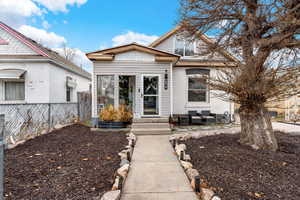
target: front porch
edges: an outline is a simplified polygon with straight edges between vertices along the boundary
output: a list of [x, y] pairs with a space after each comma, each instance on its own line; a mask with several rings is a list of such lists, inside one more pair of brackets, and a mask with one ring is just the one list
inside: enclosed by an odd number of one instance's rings
[[164, 90], [161, 86], [162, 78], [161, 74], [121, 74], [116, 74], [112, 75], [97, 75], [97, 105], [98, 115], [101, 110], [107, 106], [112, 105], [116, 108], [124, 104], [133, 114], [133, 118], [159, 118], [167, 115], [162, 112], [162, 100], [161, 96]]

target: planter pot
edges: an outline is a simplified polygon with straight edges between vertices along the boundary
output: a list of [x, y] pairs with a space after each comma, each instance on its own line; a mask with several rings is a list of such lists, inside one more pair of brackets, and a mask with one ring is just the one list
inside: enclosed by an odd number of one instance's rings
[[100, 129], [101, 128], [115, 129], [122, 128], [126, 128], [128, 124], [128, 122], [115, 122], [103, 121], [99, 121], [98, 125]]

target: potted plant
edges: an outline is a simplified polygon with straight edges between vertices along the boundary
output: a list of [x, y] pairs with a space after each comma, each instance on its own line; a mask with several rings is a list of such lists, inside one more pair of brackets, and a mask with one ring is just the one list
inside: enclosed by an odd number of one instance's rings
[[124, 105], [120, 105], [118, 109], [115, 109], [114, 106], [110, 105], [109, 105], [103, 109], [100, 113], [100, 117], [99, 126], [101, 128], [126, 128], [129, 123], [131, 122], [132, 118], [132, 112]]

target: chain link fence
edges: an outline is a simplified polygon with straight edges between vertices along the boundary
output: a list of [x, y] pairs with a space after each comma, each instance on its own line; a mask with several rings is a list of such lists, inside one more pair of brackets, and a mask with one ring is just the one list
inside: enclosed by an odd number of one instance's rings
[[53, 103], [51, 104], [38, 103], [34, 104], [0, 104], [0, 113], [5, 115], [5, 126], [4, 139], [7, 144], [14, 143], [21, 140], [25, 140], [33, 136], [43, 134], [48, 132], [57, 126], [71, 123], [75, 122], [78, 117], [78, 103]]
[[79, 92], [77, 96], [78, 96], [78, 103], [45, 103], [23, 104], [0, 104], [0, 114], [4, 114], [5, 118], [5, 130], [3, 138], [6, 144], [13, 144], [19, 141], [28, 139], [35, 136], [47, 133], [56, 128], [62, 127], [64, 125], [73, 123], [76, 121], [80, 121], [85, 122], [91, 119], [91, 94], [86, 92]]

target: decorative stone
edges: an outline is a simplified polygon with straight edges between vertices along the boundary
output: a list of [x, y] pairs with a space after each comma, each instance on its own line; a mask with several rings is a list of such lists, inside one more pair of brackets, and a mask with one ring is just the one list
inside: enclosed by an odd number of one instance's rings
[[60, 129], [64, 127], [64, 126], [60, 124], [57, 124], [53, 127], [56, 129]]
[[184, 144], [178, 144], [180, 145], [176, 145], [175, 149], [176, 147], [176, 150], [182, 151], [185, 151], [186, 149], [186, 145]]
[[126, 164], [124, 165], [117, 170], [117, 174], [123, 177], [124, 179], [127, 175], [129, 170], [129, 166], [131, 165], [128, 164]]
[[199, 176], [199, 173], [196, 169], [190, 168], [186, 170], [186, 173], [189, 179], [191, 180], [195, 178], [197, 176]]
[[215, 196], [210, 200], [221, 200], [221, 198], [217, 196]]
[[186, 161], [191, 161], [191, 156], [189, 154], [185, 154], [184, 159]]
[[111, 191], [107, 192], [102, 196], [100, 200], [119, 200], [121, 195], [121, 191], [119, 190], [114, 190], [116, 191]]
[[201, 188], [201, 199], [204, 200], [212, 200], [213, 196], [214, 196], [214, 192], [212, 190], [205, 188]]
[[114, 183], [112, 187], [112, 191], [118, 190], [119, 188], [118, 189], [119, 183], [119, 177], [116, 177]]
[[193, 167], [192, 163], [184, 161], [180, 161], [182, 166], [185, 170], [189, 169]]
[[126, 164], [130, 164], [130, 162], [126, 159], [122, 159], [120, 163], [120, 167], [121, 167]]
[[117, 154], [119, 155], [121, 160], [126, 159], [127, 159], [127, 152], [125, 153], [126, 152], [121, 152]]

